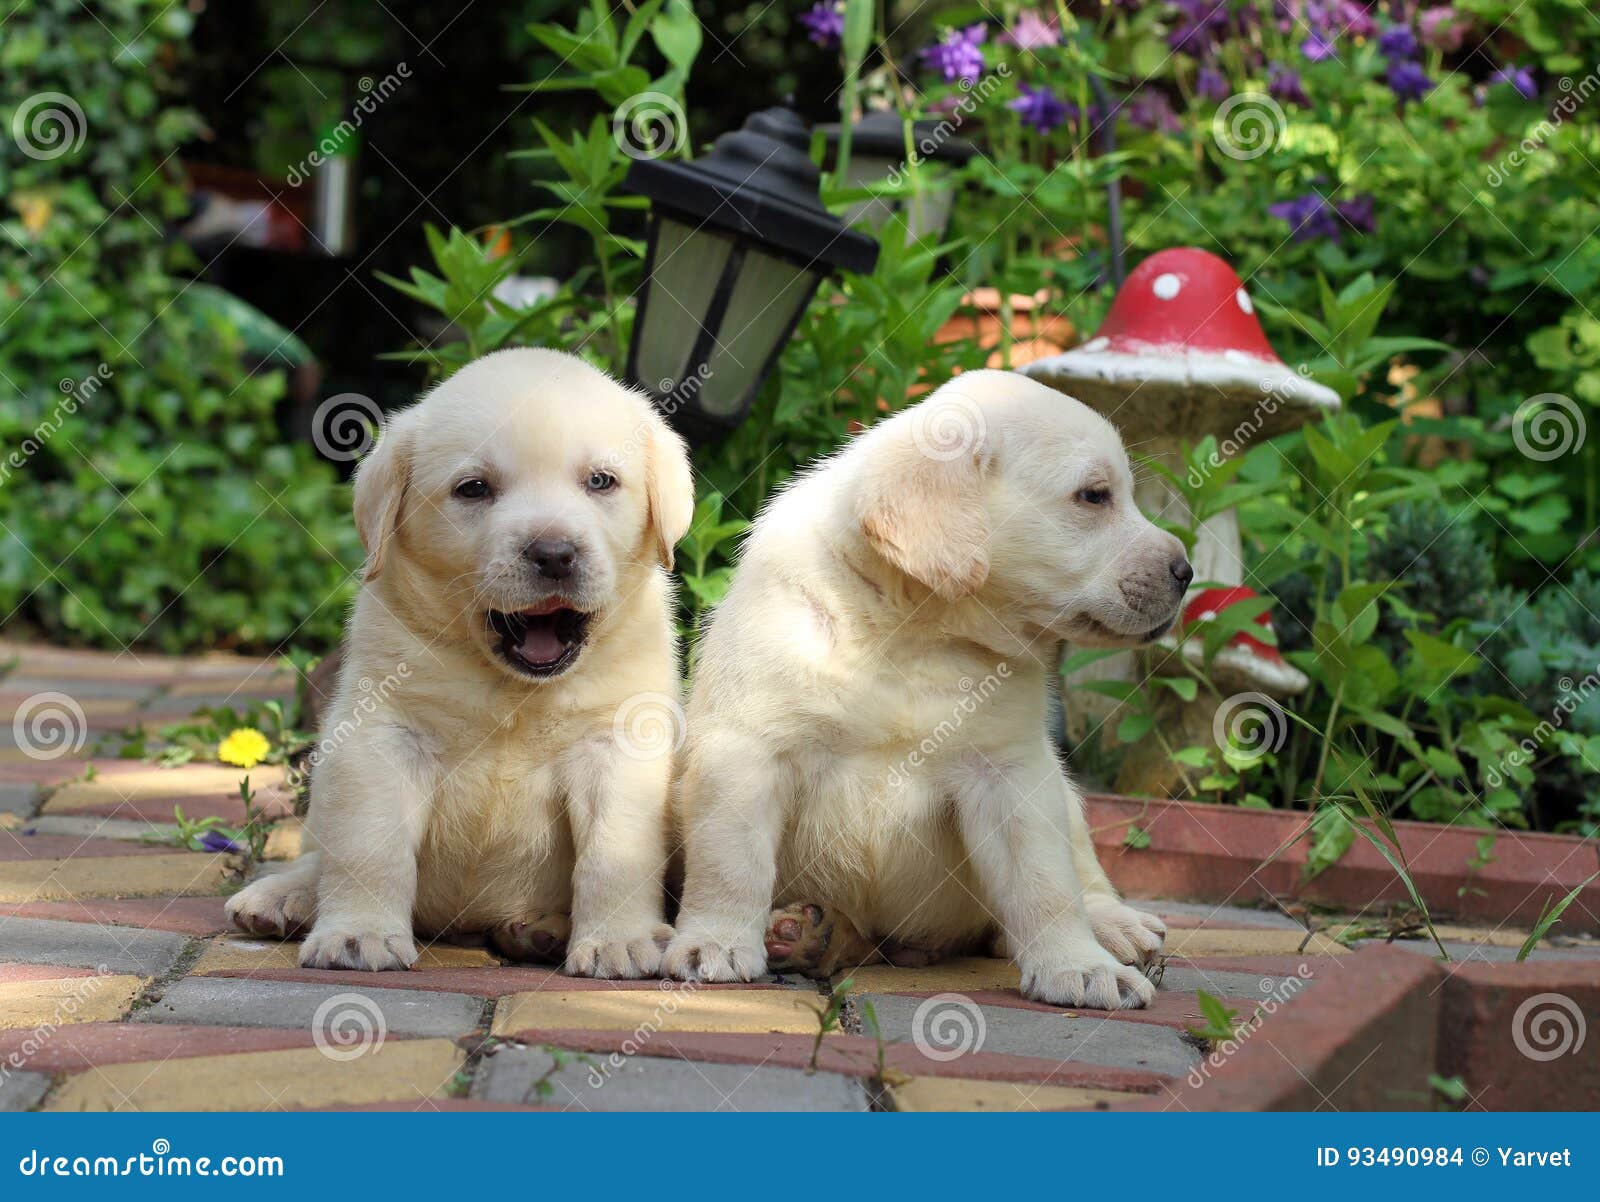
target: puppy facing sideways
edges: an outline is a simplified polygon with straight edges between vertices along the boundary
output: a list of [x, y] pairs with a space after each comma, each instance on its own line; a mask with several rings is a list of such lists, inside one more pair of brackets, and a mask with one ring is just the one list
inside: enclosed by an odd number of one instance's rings
[[675, 809], [687, 859], [683, 904], [662, 968], [681, 979], [750, 980], [768, 966], [817, 974], [881, 959], [907, 965], [984, 949], [997, 934], [1020, 969], [1024, 994], [1047, 1003], [1112, 1009], [1148, 1004], [1154, 989], [1137, 966], [1158, 949], [1166, 928], [1154, 917], [1123, 906], [1095, 858], [1079, 793], [1061, 769], [1045, 728], [1059, 640], [1095, 647], [1138, 646], [1172, 625], [1192, 573], [1179, 540], [1153, 526], [1135, 508], [1129, 465], [1116, 430], [1084, 405], [1016, 374], [975, 370], [864, 434], [774, 499], [748, 536], [733, 583], [700, 645]]
[[630, 740], [618, 716], [642, 704], [670, 712], [678, 690], [670, 576], [673, 548], [692, 520], [693, 488], [685, 448], [645, 400], [573, 356], [545, 350], [507, 350], [471, 362], [393, 420], [355, 476], [354, 516], [368, 554], [364, 583], [349, 619], [345, 662], [316, 754], [305, 853], [284, 871], [262, 878], [229, 900], [228, 914], [245, 931], [287, 937], [309, 929], [300, 953], [302, 966], [375, 970], [406, 968], [418, 958], [414, 938], [486, 937], [508, 957], [556, 962], [583, 976], [636, 977], [655, 974], [668, 930], [661, 918], [671, 748]]

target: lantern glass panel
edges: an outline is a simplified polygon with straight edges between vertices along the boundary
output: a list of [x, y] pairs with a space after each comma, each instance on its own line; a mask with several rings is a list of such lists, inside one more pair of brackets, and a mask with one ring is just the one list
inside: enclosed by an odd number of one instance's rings
[[700, 405], [715, 416], [730, 416], [738, 412], [741, 405], [758, 380], [774, 351], [778, 349], [820, 282], [821, 272], [811, 271], [747, 245], [726, 310], [706, 365], [705, 382], [699, 393]]
[[638, 349], [633, 371], [636, 379], [648, 387], [671, 392], [695, 366], [688, 363], [733, 248], [731, 242], [715, 233], [696, 229], [666, 216], [657, 222], [654, 253], [650, 266], [649, 291], [644, 314], [644, 327], [636, 336]]

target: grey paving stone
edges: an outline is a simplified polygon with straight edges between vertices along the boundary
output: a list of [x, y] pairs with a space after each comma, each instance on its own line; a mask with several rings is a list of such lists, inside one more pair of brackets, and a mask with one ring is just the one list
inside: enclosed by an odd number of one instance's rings
[[[864, 1089], [855, 1079], [828, 1073], [806, 1074], [803, 1070], [783, 1067], [718, 1064], [657, 1057], [564, 1054], [559, 1069], [551, 1052], [546, 1048], [500, 1046], [480, 1064], [472, 1095], [496, 1101], [548, 1105], [574, 1111], [860, 1112], [869, 1107]], [[536, 1088], [539, 1080], [547, 1080], [550, 1090], [543, 1094]]]
[[457, 993], [375, 988], [354, 989], [332, 985], [217, 977], [189, 977], [170, 986], [155, 1004], [135, 1012], [131, 1021], [142, 1022], [324, 1030], [336, 1039], [341, 1032], [357, 1035], [381, 1029], [392, 1035], [451, 1037], [467, 1034], [482, 1024], [483, 999]]
[[1209, 921], [1210, 925], [1220, 927], [1247, 927], [1304, 930], [1303, 925], [1275, 910], [1214, 904], [1199, 902], [1183, 902], [1152, 899], [1126, 898], [1127, 903], [1132, 907], [1157, 913], [1189, 916]]
[[0, 1075], [0, 1112], [17, 1112], [27, 1110], [39, 1104], [50, 1087], [51, 1079], [46, 1075], [22, 1071], [7, 1071]]
[[[1177, 1076], [1185, 1073], [1200, 1060], [1199, 1052], [1170, 1027], [1108, 1018], [997, 1006], [979, 1006], [940, 998], [924, 999], [877, 994], [871, 998], [884, 1039], [915, 1044], [919, 1035], [924, 1042], [947, 1053], [960, 1046], [983, 1052], [1027, 1056], [1139, 1070]], [[929, 1007], [919, 1020], [917, 1011], [924, 1005]]]
[[85, 838], [103, 838], [142, 842], [145, 835], [167, 837], [176, 835], [178, 828], [172, 824], [154, 824], [139, 820], [107, 818], [93, 815], [60, 815], [44, 814], [28, 823], [28, 829], [37, 834], [62, 835]]
[[1164, 992], [1193, 992], [1202, 990], [1213, 995], [1264, 1000], [1274, 995], [1283, 996], [1282, 991], [1291, 990], [1297, 992], [1313, 982], [1297, 978], [1229, 971], [1216, 971], [1200, 968], [1168, 966], [1163, 972], [1157, 988]]
[[0, 916], [0, 961], [97, 968], [103, 965], [109, 973], [157, 976], [171, 968], [188, 942], [188, 937], [174, 933], [92, 923]]
[[[1519, 948], [1476, 944], [1446, 940], [1444, 946], [1453, 961], [1461, 963], [1508, 963], [1516, 961]], [[1541, 962], [1560, 961], [1592, 961], [1600, 959], [1600, 946], [1591, 947], [1539, 948], [1530, 953], [1528, 960]], [[1439, 953], [1432, 941], [1396, 940], [1392, 946], [1436, 958]], [[1365, 941], [1357, 946], [1377, 946], [1383, 944], [1381, 940]]]
[[41, 788], [36, 783], [26, 782], [24, 783], [0, 783], [0, 812], [8, 812], [26, 816], [32, 813], [37, 803]]
[[139, 698], [153, 696], [160, 687], [147, 681], [135, 681], [112, 679], [51, 679], [46, 677], [16, 675], [5, 677], [4, 684], [6, 691], [31, 693], [48, 691], [63, 692], [77, 700]]

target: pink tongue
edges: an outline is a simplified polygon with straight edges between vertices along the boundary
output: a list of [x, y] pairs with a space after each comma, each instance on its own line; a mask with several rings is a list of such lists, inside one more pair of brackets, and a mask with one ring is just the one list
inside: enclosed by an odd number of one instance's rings
[[519, 649], [519, 653], [523, 659], [531, 663], [548, 663], [560, 658], [565, 650], [565, 646], [555, 633], [552, 626], [548, 624], [537, 624], [527, 629]]

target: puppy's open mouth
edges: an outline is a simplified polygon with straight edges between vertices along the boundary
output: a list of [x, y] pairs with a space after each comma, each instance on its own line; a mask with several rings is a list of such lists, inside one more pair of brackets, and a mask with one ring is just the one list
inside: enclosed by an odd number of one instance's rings
[[548, 677], [561, 673], [577, 658], [587, 638], [590, 616], [555, 602], [518, 611], [489, 611], [487, 619], [497, 654], [515, 671], [533, 677]]

